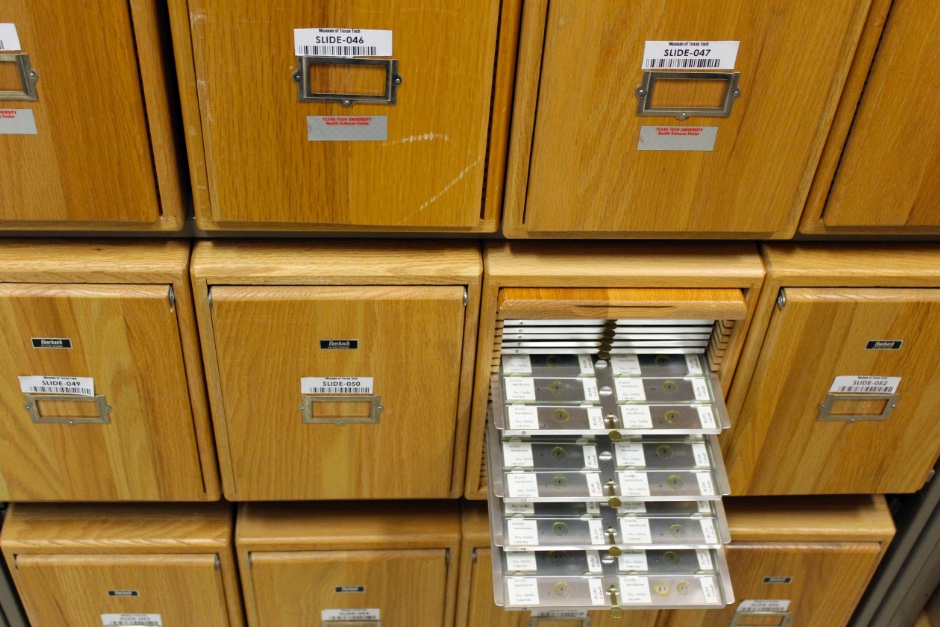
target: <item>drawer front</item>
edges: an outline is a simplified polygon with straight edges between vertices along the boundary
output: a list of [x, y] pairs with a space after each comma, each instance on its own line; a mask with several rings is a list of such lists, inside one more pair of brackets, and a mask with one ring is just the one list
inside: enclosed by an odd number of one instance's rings
[[255, 627], [270, 627], [317, 626], [332, 620], [361, 620], [363, 625], [379, 619], [384, 627], [408, 627], [445, 624], [445, 603], [447, 574], [446, 553], [444, 549], [427, 550], [270, 552], [254, 552], [250, 554], [250, 593], [254, 598], [255, 611], [249, 622]]
[[[194, 52], [207, 160], [211, 214], [197, 216], [208, 225], [309, 224], [424, 229], [442, 228], [469, 229], [480, 223], [500, 2], [493, 0], [359, 0], [339, 3], [286, 0], [263, 4], [246, 0], [196, 0], [190, 3]], [[392, 54], [381, 59], [396, 59], [401, 80], [395, 104], [343, 104], [298, 101], [298, 85], [292, 76], [299, 63], [293, 44], [293, 29], [340, 28], [392, 31]], [[314, 65], [310, 72], [311, 91], [358, 94], [386, 93], [384, 68], [349, 65]], [[322, 117], [374, 117], [365, 132], [337, 132]], [[310, 133], [334, 136], [338, 141], [310, 141]], [[378, 124], [387, 125], [387, 135], [373, 135]]]
[[[28, 55], [29, 65], [39, 78], [35, 83], [36, 101], [0, 98], [1, 110], [17, 110], [18, 125], [0, 121], [0, 219], [2, 227], [15, 223], [38, 225], [61, 221], [142, 223], [153, 222], [160, 218], [149, 135], [129, 3], [117, 0], [105, 0], [91, 4], [74, 5], [48, 0], [5, 0], [0, 8], [0, 23], [15, 23], [22, 51], [5, 51], [1, 54]], [[0, 62], [0, 92], [20, 90], [20, 75], [14, 62]], [[35, 120], [35, 134], [10, 134], [14, 126], [27, 125], [27, 118]]]
[[[528, 183], [515, 228], [531, 233], [565, 232], [736, 235], [789, 236], [795, 227], [837, 100], [831, 96], [841, 89], [870, 1], [864, 0], [812, 3], [737, 0], [707, 11], [695, 3], [653, 0], [635, 2], [555, 0], [547, 4], [547, 24], [533, 17], [525, 23], [523, 36], [544, 37]], [[674, 114], [638, 116], [637, 90], [644, 81], [645, 41], [740, 41], [733, 71], [740, 73], [739, 90], [729, 117], [692, 116], [682, 121]], [[731, 87], [725, 79], [705, 79], [658, 80], [650, 95], [653, 107], [717, 108]], [[680, 127], [678, 132], [717, 133], [712, 150], [690, 149], [682, 137], [669, 137], [675, 148], [648, 149], [661, 127]], [[617, 155], [617, 167], [610, 167], [611, 155]], [[655, 135], [646, 138], [643, 127]]]
[[[169, 298], [168, 285], [87, 285], [1, 284], [0, 289], [0, 396], [7, 416], [0, 423], [0, 499], [9, 500], [196, 500], [205, 495], [200, 467], [176, 311]], [[83, 395], [68, 394], [66, 377], [79, 378]]]
[[32, 624], [39, 626], [66, 625], [84, 626], [117, 625], [137, 625], [158, 627], [180, 625], [229, 625], [221, 572], [216, 566], [216, 555], [17, 555], [15, 577], [28, 616]]
[[[733, 494], [800, 494], [913, 492], [920, 488], [937, 457], [940, 432], [935, 416], [940, 398], [940, 380], [936, 375], [940, 362], [940, 290], [925, 289], [841, 288], [785, 288], [785, 305], [774, 310], [745, 403], [727, 450], [726, 461]], [[892, 381], [853, 385], [857, 377], [900, 377], [896, 400], [875, 392], [886, 392]], [[829, 392], [861, 392], [856, 399]], [[824, 404], [831, 407], [829, 420], [825, 420]], [[875, 419], [890, 411], [886, 419]]]
[[[229, 498], [244, 499], [438, 498], [449, 496], [453, 461], [457, 403], [465, 307], [463, 287], [222, 287], [212, 287], [212, 318], [235, 491]], [[323, 387], [307, 388], [312, 394], [302, 394], [302, 379], [331, 377], [372, 386], [371, 393], [348, 394], [355, 389], [342, 387], [335, 393], [326, 393]]]

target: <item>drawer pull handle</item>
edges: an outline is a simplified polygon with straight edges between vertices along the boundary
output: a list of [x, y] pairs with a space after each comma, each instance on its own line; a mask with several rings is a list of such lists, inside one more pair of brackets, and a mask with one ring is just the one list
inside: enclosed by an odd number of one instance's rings
[[[31, 394], [24, 394], [25, 402], [24, 407], [33, 422], [40, 424], [65, 424], [69, 425], [88, 424], [109, 424], [111, 407], [108, 403], [104, 395], [87, 396], [64, 394]], [[98, 416], [41, 416], [38, 403], [51, 401], [74, 402], [88, 402], [95, 403]]]
[[750, 617], [779, 617], [781, 621], [777, 627], [785, 627], [792, 622], [792, 612], [762, 611], [738, 611], [733, 615], [728, 627], [746, 627], [748, 624], [742, 621]]
[[31, 68], [28, 54], [24, 53], [18, 53], [16, 54], [0, 54], [0, 63], [12, 63], [16, 64], [18, 70], [21, 86], [21, 91], [0, 91], [0, 100], [38, 101], [38, 97], [35, 86], [35, 84], [39, 79], [37, 72]]
[[[398, 59], [390, 59], [342, 58], [307, 56], [299, 56], [297, 68], [292, 77], [298, 86], [298, 102], [338, 103], [348, 108], [356, 104], [372, 104], [395, 105], [397, 101], [397, 90], [404, 80], [398, 73]], [[312, 91], [310, 81], [310, 68], [314, 65], [330, 65], [375, 66], [384, 68], [386, 72], [384, 84], [384, 94], [377, 95], [361, 94], [325, 93]]]
[[[331, 424], [342, 426], [349, 424], [378, 424], [384, 408], [381, 403], [381, 396], [377, 395], [314, 396], [304, 395], [299, 408], [302, 414], [302, 423], [307, 424]], [[314, 403], [369, 403], [369, 414], [365, 416], [315, 416], [313, 411]]]
[[[644, 71], [642, 83], [635, 92], [639, 100], [637, 111], [637, 116], [674, 116], [680, 120], [685, 120], [691, 117], [730, 117], [734, 102], [741, 94], [738, 84], [740, 72], [697, 72], [657, 71]], [[657, 107], [653, 105], [653, 96], [657, 82], [668, 80], [697, 81], [723, 81], [727, 83], [720, 107], [675, 107], [671, 106]]]
[[[860, 421], [887, 421], [898, 403], [898, 395], [885, 393], [829, 393], [819, 407], [818, 421], [837, 421], [853, 423]], [[886, 401], [881, 413], [867, 414], [831, 414], [836, 402], [845, 400], [856, 401]]]

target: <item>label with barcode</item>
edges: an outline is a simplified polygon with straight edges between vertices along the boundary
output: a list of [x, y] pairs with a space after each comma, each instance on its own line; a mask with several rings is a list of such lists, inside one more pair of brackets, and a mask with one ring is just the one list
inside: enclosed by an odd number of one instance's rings
[[537, 561], [534, 553], [524, 552], [517, 552], [505, 551], [507, 568], [511, 572], [533, 572], [537, 571]]
[[720, 598], [716, 587], [714, 577], [705, 577], [700, 580], [701, 582], [702, 588], [706, 603], [712, 604], [716, 604], [720, 602]]
[[12, 52], [21, 50], [21, 46], [15, 24], [11, 23], [0, 23], [0, 51], [7, 52]]
[[829, 393], [858, 393], [891, 394], [895, 393], [901, 381], [901, 377], [865, 376], [836, 376], [829, 390]]
[[698, 406], [697, 410], [702, 428], [707, 429], [713, 429], [717, 428], [717, 424], [715, 418], [713, 410], [710, 406]]
[[160, 614], [101, 614], [102, 627], [163, 627], [162, 619]]
[[651, 533], [649, 520], [644, 518], [623, 518], [621, 521], [621, 530], [624, 544], [633, 544], [646, 545], [651, 544]]
[[296, 56], [355, 57], [365, 56], [372, 57], [379, 56], [383, 57], [392, 56], [392, 30], [373, 30], [330, 28], [306, 28], [304, 29], [294, 29], [294, 46]]
[[516, 430], [539, 430], [538, 412], [536, 407], [524, 406], [514, 406], [506, 406], [506, 414], [509, 425], [509, 429]]
[[373, 377], [302, 377], [301, 382], [301, 393], [310, 395], [317, 394], [329, 394], [346, 395], [350, 394], [361, 395], [369, 395], [373, 393]]
[[534, 610], [530, 613], [532, 617], [541, 618], [587, 618], [587, 610]]
[[624, 551], [618, 558], [618, 565], [620, 570], [625, 572], [634, 571], [642, 572], [648, 570], [648, 559], [645, 551]]
[[539, 543], [537, 521], [528, 519], [510, 519], [506, 521], [507, 529], [507, 534], [511, 545], [518, 546], [537, 546]]
[[517, 473], [509, 473], [507, 476], [507, 488], [509, 497], [516, 498], [535, 498], [539, 496], [537, 477], [533, 474], [519, 472]]
[[715, 528], [714, 523], [711, 519], [703, 519], [700, 521], [704, 539], [707, 544], [718, 544], [718, 536]]
[[623, 427], [625, 429], [650, 429], [653, 428], [650, 407], [641, 405], [622, 405], [620, 410]]
[[627, 472], [618, 473], [621, 490], [622, 495], [628, 497], [650, 496], [650, 490], [647, 476], [645, 473]]
[[623, 604], [651, 604], [651, 597], [647, 577], [628, 576], [619, 578], [621, 597]]
[[714, 567], [710, 552], [710, 551], [702, 549], [697, 549], [696, 552], [699, 565], [702, 570], [712, 570]]
[[705, 69], [716, 70], [720, 69], [729, 70], [734, 69], [740, 41], [645, 41], [642, 69], [647, 70], [658, 70], [667, 69], [686, 70]]
[[523, 606], [538, 605], [540, 601], [536, 579], [525, 577], [508, 577], [506, 582], [509, 604], [511, 606]]
[[51, 394], [85, 396], [94, 396], [94, 379], [90, 377], [33, 376], [19, 376], [19, 380], [21, 391], [28, 394]]

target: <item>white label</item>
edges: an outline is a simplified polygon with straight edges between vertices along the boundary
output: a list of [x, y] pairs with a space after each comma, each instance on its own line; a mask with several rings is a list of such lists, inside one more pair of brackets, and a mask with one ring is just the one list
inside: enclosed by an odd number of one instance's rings
[[706, 603], [712, 604], [716, 604], [720, 602], [720, 600], [716, 586], [715, 581], [713, 577], [705, 577], [700, 580]]
[[22, 50], [15, 24], [11, 23], [0, 23], [0, 52], [10, 52]]
[[365, 395], [373, 394], [373, 377], [302, 377], [301, 382], [301, 394], [308, 394]]
[[622, 495], [631, 497], [642, 496], [650, 496], [649, 484], [647, 476], [643, 473], [626, 472], [619, 473], [619, 479]]
[[701, 443], [694, 443], [692, 446], [693, 456], [697, 467], [711, 467], [706, 445]]
[[586, 445], [582, 447], [584, 459], [584, 467], [591, 469], [599, 469], [599, 464], [597, 454], [596, 446], [592, 445]]
[[531, 401], [535, 400], [535, 393], [534, 380], [531, 378], [524, 378], [510, 377], [503, 380], [505, 388], [506, 398], [510, 400]]
[[649, 520], [644, 518], [623, 518], [621, 521], [621, 529], [623, 536], [623, 542], [626, 544], [635, 544], [646, 545], [651, 544], [651, 533]]
[[163, 627], [162, 619], [160, 614], [101, 614], [102, 627], [124, 627], [129, 626], [138, 627]]
[[699, 487], [701, 496], [712, 496], [716, 494], [710, 473], [703, 472], [695, 473]]
[[509, 519], [506, 524], [510, 544], [518, 546], [539, 546], [537, 521], [525, 519]]
[[525, 430], [539, 430], [538, 412], [536, 407], [510, 406], [506, 406], [506, 412], [510, 429]]
[[628, 379], [615, 379], [615, 385], [617, 394], [617, 398], [621, 401], [646, 401], [645, 392], [643, 388], [643, 379]]
[[526, 552], [516, 552], [506, 551], [507, 569], [511, 572], [533, 572], [537, 571], [537, 563], [535, 554]]
[[622, 503], [618, 510], [619, 512], [624, 513], [646, 513], [647, 509], [645, 503], [641, 501], [628, 501]]
[[650, 408], [648, 406], [632, 405], [619, 406], [624, 429], [650, 429], [653, 427]]
[[583, 355], [578, 355], [580, 371], [582, 375], [593, 375], [594, 371], [593, 358], [589, 355]]
[[36, 394], [52, 394], [86, 396], [94, 396], [94, 379], [90, 377], [33, 376], [19, 376], [20, 390], [25, 393]]
[[624, 466], [645, 467], [645, 456], [642, 444], [638, 443], [615, 442], [615, 453], [618, 466]]
[[697, 409], [702, 428], [707, 429], [713, 429], [717, 428], [717, 424], [715, 420], [714, 412], [710, 406], [699, 406]]
[[836, 376], [829, 390], [829, 393], [862, 393], [895, 394], [901, 381], [901, 377], [861, 376]]
[[525, 606], [538, 605], [540, 602], [537, 585], [537, 580], [533, 578], [527, 578], [511, 577], [506, 579], [509, 604], [511, 606]]
[[503, 442], [503, 449], [504, 465], [512, 467], [532, 467], [534, 464], [532, 447], [530, 443], [524, 442]]
[[530, 613], [532, 617], [541, 618], [587, 618], [587, 610], [534, 610]]
[[742, 612], [787, 612], [791, 602], [790, 600], [765, 599], [763, 600], [745, 600], [740, 603], [737, 611]]
[[699, 513], [711, 513], [712, 510], [710, 501], [703, 500], [699, 500], [697, 503], [697, 508]]
[[35, 115], [32, 109], [0, 109], [0, 135], [34, 135], [38, 134], [38, 129], [36, 125]]
[[388, 116], [307, 116], [307, 140], [313, 142], [384, 141], [388, 141]]
[[710, 552], [707, 550], [701, 549], [697, 549], [696, 553], [700, 569], [705, 570], [712, 570], [714, 567]]
[[699, 151], [708, 152], [714, 150], [717, 137], [718, 127], [710, 126], [641, 126], [636, 150], [643, 151]]
[[583, 379], [582, 383], [584, 390], [584, 399], [590, 401], [600, 401], [596, 380], [592, 378], [590, 379]]
[[619, 578], [620, 586], [621, 598], [622, 604], [651, 604], [651, 599], [648, 582], [645, 577], [626, 576]]
[[294, 29], [294, 44], [296, 56], [358, 57], [363, 56], [392, 56], [393, 31], [387, 30], [372, 30], [329, 28], [306, 28], [304, 29]]
[[539, 496], [536, 475], [527, 473], [509, 473], [507, 476], [508, 490], [509, 496], [513, 498], [534, 498]]
[[586, 506], [586, 513], [593, 515], [600, 515], [600, 503], [596, 502], [589, 502], [585, 504]]
[[504, 510], [506, 515], [534, 515], [535, 511], [534, 503], [504, 503]]
[[376, 621], [380, 620], [380, 609], [376, 608], [349, 608], [347, 609], [326, 609], [321, 611], [321, 621]]
[[502, 358], [502, 372], [505, 374], [531, 374], [531, 360], [529, 355], [504, 355]]
[[693, 379], [692, 382], [693, 390], [696, 400], [706, 401], [711, 399], [707, 384], [704, 379]]
[[595, 545], [605, 544], [607, 539], [604, 533], [603, 524], [602, 520], [592, 519], [588, 521], [589, 531], [591, 539], [591, 543]]
[[734, 68], [740, 42], [736, 41], [645, 41], [642, 69], [648, 70], [669, 69], [725, 69], [730, 70]]
[[710, 519], [702, 519], [700, 522], [704, 539], [707, 544], [718, 544], [719, 542], [717, 533], [713, 521]]
[[590, 573], [602, 573], [603, 569], [601, 559], [598, 551], [587, 551], [586, 554], [588, 565], [588, 569]]
[[587, 473], [586, 476], [588, 492], [588, 495], [594, 497], [602, 497], [603, 495], [600, 476], [599, 473]]
[[599, 605], [606, 605], [607, 603], [605, 594], [603, 588], [603, 583], [601, 579], [597, 578], [591, 578], [589, 581], [589, 587], [592, 604], [596, 606]]
[[605, 429], [602, 410], [596, 407], [587, 408], [587, 411], [590, 429], [595, 430], [600, 430]]
[[641, 369], [637, 355], [617, 355], [610, 358], [611, 365], [614, 376], [628, 376], [641, 374]]
[[645, 551], [624, 551], [618, 558], [618, 565], [620, 570], [625, 572], [630, 571], [637, 571], [641, 572], [649, 570], [647, 556]]
[[687, 365], [688, 373], [694, 375], [699, 375], [703, 374], [702, 366], [700, 359], [698, 355], [686, 355], [685, 358]]

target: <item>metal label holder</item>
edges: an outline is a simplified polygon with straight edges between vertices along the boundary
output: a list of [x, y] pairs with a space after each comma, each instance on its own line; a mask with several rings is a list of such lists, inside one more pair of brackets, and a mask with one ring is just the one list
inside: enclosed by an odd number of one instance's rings
[[[887, 421], [898, 403], [898, 394], [862, 393], [829, 393], [819, 407], [818, 421], [835, 421], [852, 423], [862, 421]], [[882, 400], [886, 401], [885, 406], [880, 414], [832, 415], [831, 412], [835, 401], [852, 400], [875, 401]]]
[[[681, 121], [693, 117], [730, 117], [734, 102], [741, 94], [738, 84], [740, 72], [702, 72], [680, 71], [644, 71], [642, 83], [635, 92], [639, 100], [637, 111], [637, 116], [645, 117], [654, 116], [674, 116]], [[728, 82], [722, 105], [718, 108], [698, 107], [652, 107], [652, 96], [658, 80], [720, 80]]]
[[[349, 108], [355, 104], [368, 104], [395, 105], [397, 101], [397, 90], [403, 81], [398, 72], [398, 59], [342, 58], [306, 56], [299, 56], [297, 60], [297, 69], [291, 76], [298, 86], [298, 102], [313, 102], [338, 103]], [[341, 65], [382, 67], [386, 69], [385, 93], [381, 95], [348, 94], [312, 92], [309, 75], [311, 65]]]
[[[331, 424], [341, 426], [349, 424], [378, 424], [384, 408], [381, 404], [381, 395], [347, 395], [315, 396], [303, 395], [302, 402], [299, 408], [302, 414], [302, 424]], [[345, 403], [354, 402], [366, 402], [370, 404], [370, 415], [363, 417], [314, 417], [313, 412], [313, 404], [325, 402], [341, 402]]]
[[733, 615], [728, 627], [745, 627], [748, 625], [740, 621], [750, 617], [777, 617], [781, 619], [778, 627], [785, 627], [791, 624], [792, 620], [792, 612], [760, 611], [738, 611]]
[[38, 97], [35, 84], [39, 79], [37, 72], [31, 68], [28, 53], [18, 53], [16, 54], [0, 54], [0, 63], [14, 63], [17, 67], [21, 84], [21, 91], [0, 91], [0, 100], [37, 101]]
[[[65, 424], [69, 425], [88, 424], [109, 424], [111, 407], [107, 402], [106, 397], [102, 395], [89, 396], [60, 394], [34, 394], [24, 393], [25, 403], [24, 407], [33, 422], [40, 424]], [[38, 401], [94, 402], [98, 413], [98, 417], [44, 417], [39, 414]]]

